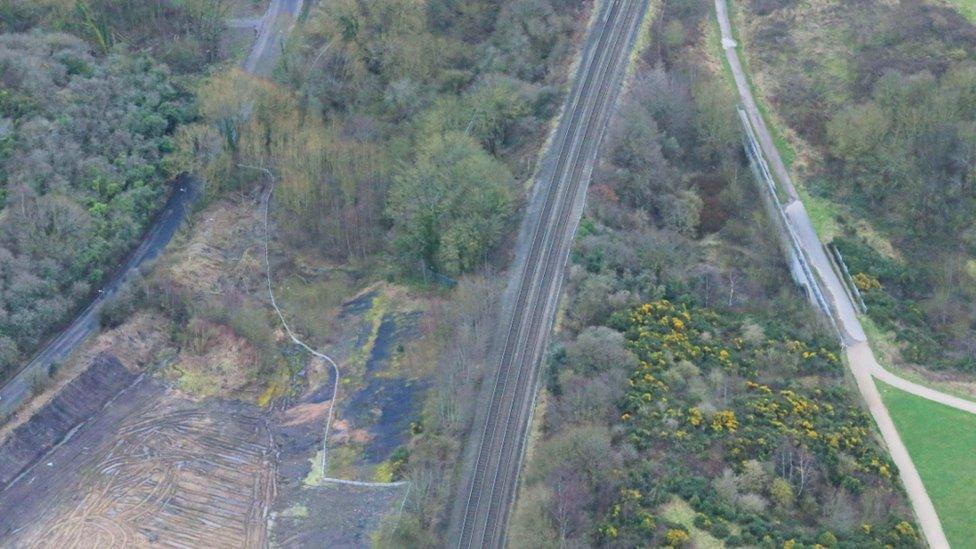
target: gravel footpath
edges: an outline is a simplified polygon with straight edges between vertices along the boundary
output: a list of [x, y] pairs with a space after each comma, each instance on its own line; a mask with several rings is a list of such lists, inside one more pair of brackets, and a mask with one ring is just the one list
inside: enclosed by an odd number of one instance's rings
[[790, 201], [785, 209], [792, 225], [801, 236], [800, 243], [804, 253], [814, 265], [829, 295], [842, 331], [847, 359], [856, 380], [858, 388], [884, 439], [916, 514], [918, 522], [929, 545], [934, 548], [949, 548], [948, 542], [937, 514], [915, 466], [875, 385], [874, 377], [911, 394], [976, 414], [976, 403], [963, 399], [905, 380], [886, 370], [878, 363], [867, 341], [853, 304], [841, 286], [841, 282], [830, 267], [820, 241], [796, 193], [789, 175], [755, 102], [739, 58], [729, 19], [726, 0], [714, 0], [723, 46], [744, 108], [751, 122], [763, 152]]

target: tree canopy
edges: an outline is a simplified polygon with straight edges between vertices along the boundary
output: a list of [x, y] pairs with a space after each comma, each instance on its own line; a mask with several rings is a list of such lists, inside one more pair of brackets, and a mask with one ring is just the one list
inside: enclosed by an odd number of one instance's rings
[[503, 164], [494, 159], [471, 137], [458, 131], [433, 136], [420, 145], [416, 162], [402, 169], [395, 179], [388, 199], [387, 212], [393, 222], [394, 240], [397, 252], [405, 258], [424, 260], [427, 265], [450, 274], [469, 270], [485, 260], [485, 255], [502, 237], [513, 211], [514, 193], [511, 174]]
[[64, 34], [34, 32], [0, 35], [0, 202], [0, 343], [0, 372], [24, 357], [50, 329], [63, 321], [141, 235], [145, 226], [161, 204], [169, 176], [165, 159], [173, 147], [170, 136], [176, 127], [194, 116], [190, 97], [172, 84], [167, 70], [145, 58], [114, 54], [101, 59], [91, 56], [84, 41]]

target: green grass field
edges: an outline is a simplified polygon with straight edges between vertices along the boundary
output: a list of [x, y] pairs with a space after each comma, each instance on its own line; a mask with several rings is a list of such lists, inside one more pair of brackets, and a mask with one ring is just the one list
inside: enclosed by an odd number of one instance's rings
[[976, 23], [976, 0], [949, 0], [952, 5], [956, 6], [960, 13], [962, 13], [966, 18], [975, 23]]
[[939, 516], [951, 546], [956, 549], [976, 548], [976, 415], [971, 414], [920, 398], [880, 382], [876, 382], [880, 393], [913, 460]]

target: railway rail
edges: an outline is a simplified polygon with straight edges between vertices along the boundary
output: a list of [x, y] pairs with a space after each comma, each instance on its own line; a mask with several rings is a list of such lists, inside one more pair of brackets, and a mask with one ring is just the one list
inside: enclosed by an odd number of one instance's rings
[[638, 28], [647, 8], [647, 0], [609, 0], [598, 7], [599, 15], [588, 34], [581, 61], [551, 148], [546, 152], [536, 185], [537, 199], [545, 200], [537, 214], [529, 208], [522, 232], [528, 231], [528, 251], [517, 258], [512, 272], [517, 276], [510, 291], [513, 306], [506, 311], [497, 346], [498, 367], [493, 380], [488, 379], [484, 390], [488, 408], [472, 434], [473, 444], [469, 474], [461, 481], [452, 516], [451, 544], [458, 547], [500, 547], [504, 545], [508, 514], [516, 491], [526, 435], [536, 391], [538, 368], [554, 318], [564, 270], [575, 231], [581, 216], [587, 185], [620, 88]]

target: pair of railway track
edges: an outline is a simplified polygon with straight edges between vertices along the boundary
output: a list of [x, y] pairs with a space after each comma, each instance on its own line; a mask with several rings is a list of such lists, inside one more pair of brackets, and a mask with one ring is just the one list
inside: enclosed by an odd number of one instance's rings
[[565, 266], [575, 231], [581, 216], [587, 185], [621, 85], [635, 37], [647, 6], [647, 0], [609, 0], [599, 7], [601, 13], [590, 30], [578, 70], [551, 148], [547, 151], [537, 183], [537, 199], [545, 199], [537, 216], [530, 209], [524, 222], [529, 224], [529, 250], [515, 262], [514, 305], [507, 311], [498, 343], [500, 348], [498, 368], [494, 380], [488, 378], [486, 390], [488, 409], [483, 422], [477, 422], [470, 441], [475, 444], [472, 467], [461, 482], [452, 517], [451, 543], [458, 547], [501, 547], [504, 543], [508, 514], [516, 491], [526, 432], [532, 411], [539, 365], [554, 319]]

